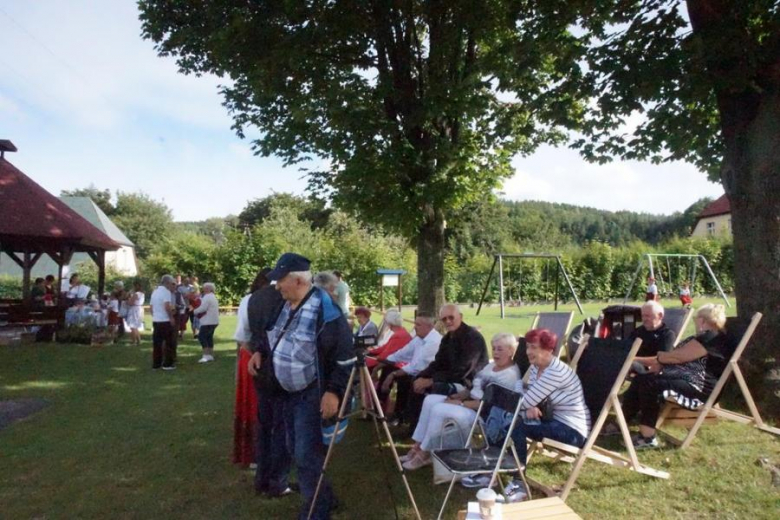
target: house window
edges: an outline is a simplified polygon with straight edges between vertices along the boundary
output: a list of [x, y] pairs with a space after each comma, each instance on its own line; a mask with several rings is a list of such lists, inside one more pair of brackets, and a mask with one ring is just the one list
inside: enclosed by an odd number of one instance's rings
[[707, 233], [710, 235], [714, 235], [715, 233], [715, 222], [707, 222], [706, 227], [707, 225]]

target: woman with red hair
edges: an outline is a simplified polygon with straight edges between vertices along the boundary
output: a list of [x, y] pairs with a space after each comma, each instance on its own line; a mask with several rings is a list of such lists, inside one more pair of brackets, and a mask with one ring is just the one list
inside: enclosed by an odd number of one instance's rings
[[[583, 446], [591, 428], [591, 417], [585, 402], [581, 383], [575, 372], [553, 354], [557, 343], [557, 335], [546, 329], [532, 329], [526, 335], [526, 353], [530, 362], [528, 387], [525, 391], [520, 414], [511, 435], [521, 463], [526, 464], [527, 450], [526, 438], [537, 440], [547, 438], [578, 447]], [[510, 501], [522, 500], [526, 492], [520, 480], [514, 480], [505, 490]], [[522, 381], [516, 387], [516, 391], [521, 389]]]

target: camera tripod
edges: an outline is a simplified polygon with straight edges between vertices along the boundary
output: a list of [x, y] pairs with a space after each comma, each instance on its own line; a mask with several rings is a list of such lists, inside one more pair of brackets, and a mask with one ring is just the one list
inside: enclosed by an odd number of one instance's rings
[[[394, 443], [378, 396], [372, 381], [370, 373], [365, 361], [365, 349], [356, 349], [356, 355], [357, 359], [351, 371], [346, 390], [339, 411], [333, 435], [330, 441], [319, 479], [311, 504], [307, 518], [311, 519], [322, 484], [336, 443], [339, 425], [341, 421], [348, 417], [359, 415], [363, 417], [372, 416], [378, 440], [380, 436], [377, 420], [381, 424], [397, 468], [400, 473], [409, 498], [418, 520], [422, 519]], [[347, 413], [347, 407], [354, 389], [356, 374], [359, 378], [360, 396], [360, 405], [357, 410]], [[366, 391], [374, 409], [369, 408], [366, 402]]]

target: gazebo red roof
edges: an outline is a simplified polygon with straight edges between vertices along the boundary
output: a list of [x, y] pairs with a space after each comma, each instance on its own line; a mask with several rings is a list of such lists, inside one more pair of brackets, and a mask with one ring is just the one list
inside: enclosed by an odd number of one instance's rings
[[116, 250], [121, 246], [94, 226], [59, 199], [51, 194], [5, 159], [0, 159], [0, 245], [11, 247], [21, 244], [35, 244], [49, 246], [68, 246], [80, 249]]
[[730, 202], [726, 194], [725, 194], [720, 197], [705, 207], [699, 215], [698, 219], [709, 217], [726, 214], [730, 213]]

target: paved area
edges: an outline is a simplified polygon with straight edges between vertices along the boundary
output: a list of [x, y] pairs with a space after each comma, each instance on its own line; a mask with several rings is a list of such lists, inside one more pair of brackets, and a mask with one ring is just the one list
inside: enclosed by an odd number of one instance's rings
[[14, 423], [38, 412], [50, 404], [46, 399], [35, 398], [25, 398], [21, 399], [0, 401], [0, 430]]

